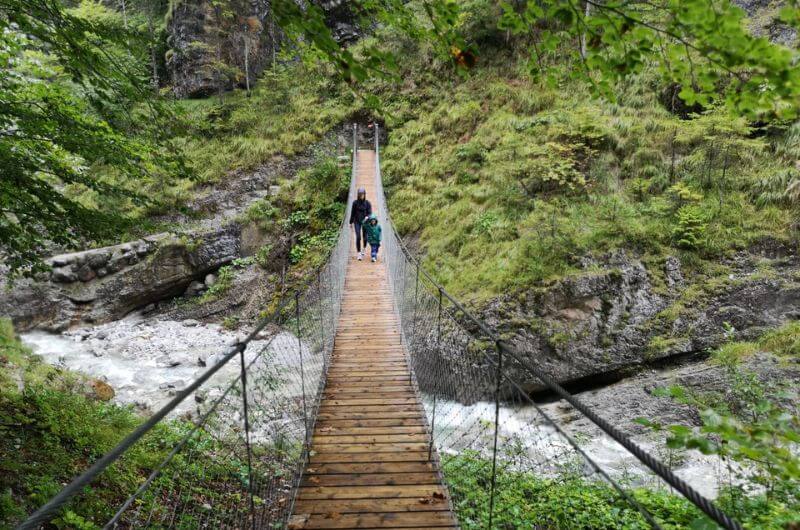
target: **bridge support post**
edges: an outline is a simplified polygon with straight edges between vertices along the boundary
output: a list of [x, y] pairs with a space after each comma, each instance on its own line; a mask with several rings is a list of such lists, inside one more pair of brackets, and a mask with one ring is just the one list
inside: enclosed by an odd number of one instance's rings
[[317, 282], [317, 289], [318, 303], [321, 344], [321, 349], [323, 365], [323, 374], [327, 374], [327, 353], [324, 323], [324, 300], [322, 292], [322, 286], [321, 271], [318, 271], [316, 280]]
[[[428, 456], [428, 460], [431, 461], [432, 457], [432, 452], [434, 440], [436, 412], [438, 388], [438, 378], [435, 378], [433, 382], [433, 400], [431, 426], [430, 438]], [[442, 306], [443, 293], [440, 287], [438, 291], [437, 327], [436, 342], [436, 349], [437, 355], [440, 357], [439, 362], [441, 359], [441, 328]]]
[[492, 457], [492, 468], [489, 507], [488, 530], [492, 530], [495, 492], [496, 488], [496, 474], [497, 452], [499, 428], [500, 395], [501, 391], [503, 352], [500, 342], [496, 342], [496, 348], [498, 356], [497, 361], [495, 396], [495, 408], [494, 435]]
[[[402, 286], [400, 289], [401, 294], [400, 307], [399, 309], [400, 313], [400, 317], [401, 327], [404, 320], [406, 301], [405, 290], [406, 292], [406, 261], [404, 258], [402, 261], [402, 272], [401, 276], [402, 280]], [[400, 334], [401, 342], [403, 339], [403, 333]]]
[[240, 355], [242, 394], [243, 410], [245, 434], [245, 442], [247, 454], [248, 482], [249, 517], [252, 529], [256, 528], [255, 518], [254, 487], [253, 480], [252, 457], [252, 450], [250, 440], [249, 405], [247, 390], [247, 378], [246, 363], [244, 353], [246, 347], [245, 343], [238, 346]]
[[[413, 356], [413, 349], [416, 342], [415, 333], [416, 335], [417, 312], [419, 287], [419, 264], [415, 263], [415, 282], [414, 303], [412, 321], [412, 326], [411, 337], [407, 347], [409, 354]], [[411, 384], [411, 370], [409, 370], [409, 384]]]
[[302, 399], [304, 430], [304, 446], [307, 450], [309, 446], [309, 426], [307, 408], [305, 387], [304, 366], [302, 347], [300, 313], [300, 293], [295, 291], [296, 320], [296, 324], [298, 344], [298, 351], [300, 372]]

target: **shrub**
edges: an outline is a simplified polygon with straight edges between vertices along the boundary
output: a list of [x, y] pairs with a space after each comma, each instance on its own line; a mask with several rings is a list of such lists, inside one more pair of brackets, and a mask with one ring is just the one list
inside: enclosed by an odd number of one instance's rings
[[684, 205], [676, 213], [676, 225], [673, 229], [672, 234], [672, 238], [674, 242], [678, 247], [692, 250], [700, 248], [703, 244], [705, 238], [707, 226], [701, 212], [698, 207], [690, 205]]
[[[649, 529], [649, 525], [637, 509], [622, 498], [612, 486], [606, 483], [567, 474], [544, 477], [534, 473], [506, 468], [501, 461], [498, 466], [493, 524], [498, 528], [545, 528], [555, 530], [586, 530]], [[452, 496], [457, 516], [462, 527], [469, 530], [487, 527], [491, 472], [491, 461], [480, 457], [474, 452], [467, 451], [457, 456], [443, 456], [443, 472]], [[707, 520], [688, 501], [664, 491], [656, 491], [640, 488], [631, 492], [638, 502], [651, 512], [664, 529], [675, 530], [687, 528], [696, 521]]]

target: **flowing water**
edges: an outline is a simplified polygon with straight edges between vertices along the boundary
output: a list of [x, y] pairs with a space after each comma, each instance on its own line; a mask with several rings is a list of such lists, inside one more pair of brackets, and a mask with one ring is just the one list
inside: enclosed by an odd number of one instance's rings
[[[108, 383], [115, 391], [114, 402], [133, 406], [145, 412], [152, 412], [167, 403], [174, 395], [219, 361], [241, 337], [215, 324], [203, 324], [193, 320], [175, 321], [133, 317], [90, 328], [84, 328], [59, 335], [38, 331], [22, 334], [22, 341], [47, 362]], [[292, 371], [297, 360], [297, 338], [289, 333], [280, 333], [271, 340], [266, 336], [250, 343], [245, 351], [245, 358], [248, 365], [262, 349], [270, 346], [264, 357], [285, 371]], [[240, 374], [240, 363], [234, 359], [221, 368], [198, 392], [207, 397], [216, 395]], [[195, 399], [185, 399], [172, 414], [179, 414], [195, 411]], [[286, 378], [283, 392], [290, 395], [299, 393], [293, 378]]]
[[[46, 361], [106, 382], [115, 390], [115, 403], [133, 405], [145, 412], [154, 411], [220, 359], [240, 337], [216, 324], [205, 324], [190, 320], [181, 322], [132, 316], [112, 323], [76, 330], [59, 335], [36, 331], [23, 334], [21, 339]], [[501, 447], [522, 457], [540, 472], [555, 472], [580, 460], [564, 438], [545, 422], [534, 406], [501, 406], [499, 413]], [[468, 449], [488, 455], [493, 443], [494, 402], [479, 402], [471, 405], [439, 400], [434, 424], [437, 445], [443, 453], [455, 453]], [[625, 449], [608, 437], [588, 429], [581, 431], [578, 427], [570, 433], [584, 452], [612, 477], [623, 478], [639, 484], [652, 483], [652, 476]], [[720, 484], [727, 475], [718, 459], [694, 451], [682, 454], [674, 467], [677, 474], [705, 495], [715, 498]], [[297, 371], [297, 338], [283, 331], [270, 342], [264, 337], [251, 343], [245, 353], [248, 363], [265, 347], [270, 347], [263, 361], [288, 373]], [[206, 395], [216, 396], [239, 374], [239, 362], [229, 362], [204, 386]], [[298, 378], [287, 377], [282, 380], [282, 395], [290, 397], [300, 395]], [[659, 452], [662, 444], [641, 436], [636, 440], [643, 448], [668, 460], [669, 456]], [[559, 418], [566, 414], [563, 404], [554, 403], [542, 406], [549, 416]], [[192, 413], [197, 406], [194, 399], [186, 399], [173, 414]], [[424, 402], [430, 419], [432, 412], [432, 399], [426, 398]], [[319, 374], [313, 372], [308, 379], [315, 381]]]
[[[583, 460], [564, 437], [545, 421], [540, 412], [533, 405], [517, 406], [500, 406], [499, 415], [500, 426], [498, 448], [506, 462], [517, 462], [516, 467], [521, 470], [534, 470], [539, 474], [557, 474], [566, 470], [583, 468]], [[475, 451], [490, 458], [494, 437], [495, 403], [481, 402], [465, 405], [452, 401], [437, 400], [434, 424], [435, 441], [441, 452], [454, 455], [465, 450]], [[612, 477], [630, 484], [654, 487], [664, 484], [638, 462], [636, 458], [611, 438], [592, 429], [571, 429], [570, 435], [577, 443], [582, 451]], [[727, 470], [718, 458], [693, 451], [684, 452], [679, 456], [666, 454], [662, 444], [643, 435], [635, 438], [638, 445], [652, 454], [657, 455], [667, 464], [671, 459], [675, 473], [707, 497], [716, 498], [720, 485], [729, 481]], [[563, 403], [552, 403], [541, 407], [553, 420], [565, 414]], [[433, 412], [433, 400], [427, 395], [424, 403], [429, 419]]]

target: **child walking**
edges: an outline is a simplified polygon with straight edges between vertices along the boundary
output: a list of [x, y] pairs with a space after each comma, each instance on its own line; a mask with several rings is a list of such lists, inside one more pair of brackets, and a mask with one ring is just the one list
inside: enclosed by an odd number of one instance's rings
[[371, 258], [371, 262], [376, 262], [379, 249], [382, 237], [382, 229], [378, 222], [376, 215], [370, 215], [365, 226], [366, 240], [370, 244]]

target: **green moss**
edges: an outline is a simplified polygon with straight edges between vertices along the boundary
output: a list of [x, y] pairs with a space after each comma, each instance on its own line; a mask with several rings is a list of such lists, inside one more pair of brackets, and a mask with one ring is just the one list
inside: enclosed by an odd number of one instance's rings
[[787, 324], [775, 330], [768, 332], [759, 339], [758, 343], [760, 347], [779, 356], [790, 357], [800, 357], [800, 322], [796, 321]]
[[549, 345], [555, 349], [562, 347], [568, 343], [571, 339], [570, 334], [565, 332], [557, 332], [548, 336], [547, 340]]
[[749, 342], [731, 342], [720, 347], [713, 353], [715, 360], [725, 365], [734, 364], [758, 352], [760, 348], [757, 343]]
[[659, 357], [664, 353], [670, 350], [681, 343], [685, 339], [680, 337], [667, 337], [659, 335], [651, 338], [645, 351], [645, 359], [650, 360]]

